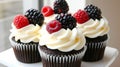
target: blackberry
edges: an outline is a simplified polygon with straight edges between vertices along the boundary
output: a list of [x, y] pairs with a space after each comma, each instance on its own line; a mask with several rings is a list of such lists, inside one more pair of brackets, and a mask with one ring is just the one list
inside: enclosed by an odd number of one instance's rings
[[87, 6], [84, 10], [88, 13], [89, 17], [95, 20], [96, 19], [100, 20], [102, 18], [101, 13], [102, 13], [100, 9], [98, 7], [91, 4]]
[[54, 13], [57, 14], [63, 13], [67, 13], [69, 9], [69, 7], [66, 1], [64, 0], [56, 0], [54, 3]]
[[61, 23], [62, 27], [62, 28], [66, 29], [69, 28], [71, 30], [76, 27], [76, 19], [72, 16], [70, 15], [72, 14], [66, 14], [62, 13], [60, 14], [56, 17], [56, 21], [57, 20]]
[[26, 11], [25, 15], [28, 19], [30, 24], [34, 24], [34, 25], [38, 24], [38, 25], [42, 26], [44, 19], [43, 14], [38, 11], [39, 10], [33, 9], [28, 9], [30, 10]]

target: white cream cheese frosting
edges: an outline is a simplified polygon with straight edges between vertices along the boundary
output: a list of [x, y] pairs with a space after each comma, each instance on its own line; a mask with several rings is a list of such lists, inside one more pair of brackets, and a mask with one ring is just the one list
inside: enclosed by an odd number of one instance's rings
[[43, 17], [45, 18], [44, 22], [47, 23], [48, 23], [53, 20], [55, 20], [55, 18], [57, 15], [58, 14], [54, 14], [52, 15], [47, 17]]
[[57, 32], [53, 32], [55, 33], [49, 34], [46, 30], [45, 32], [46, 28], [45, 25], [42, 30], [41, 28], [42, 36], [43, 37], [41, 37], [39, 42], [40, 46], [44, 46], [45, 45], [48, 47], [46, 48], [53, 49], [57, 49], [63, 52], [68, 52], [74, 50], [79, 50], [84, 47], [86, 41], [85, 38], [78, 28], [74, 28], [73, 30], [67, 29], [68, 30], [62, 29]]
[[96, 19], [96, 20], [91, 19], [86, 22], [82, 24], [78, 24], [78, 26], [82, 31], [85, 36], [91, 38], [95, 38], [99, 36], [102, 36], [108, 33], [109, 32], [109, 28], [108, 21], [104, 18], [102, 18], [99, 20]]
[[12, 23], [12, 29], [10, 31], [11, 33], [10, 38], [15, 37], [15, 39], [17, 42], [20, 38], [20, 41], [24, 43], [28, 43], [32, 41], [35, 42], [39, 42], [40, 33], [39, 35], [40, 26], [38, 25], [29, 24], [29, 25], [24, 27], [20, 29], [17, 29]]

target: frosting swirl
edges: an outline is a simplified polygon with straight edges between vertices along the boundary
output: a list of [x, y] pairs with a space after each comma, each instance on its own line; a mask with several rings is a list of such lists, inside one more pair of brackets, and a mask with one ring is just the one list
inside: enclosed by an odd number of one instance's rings
[[38, 25], [29, 24], [29, 25], [24, 27], [20, 29], [16, 29], [16, 28], [12, 23], [12, 29], [10, 31], [11, 33], [10, 38], [13, 37], [15, 37], [15, 39], [17, 42], [20, 38], [20, 41], [24, 43], [28, 43], [32, 41], [35, 42], [39, 42], [40, 33], [39, 35], [40, 26]]
[[96, 20], [91, 19], [86, 22], [82, 24], [78, 24], [78, 28], [79, 26], [85, 36], [90, 38], [94, 38], [100, 36], [102, 36], [108, 33], [109, 29], [108, 21], [104, 18], [103, 18], [99, 20], [96, 19]]
[[44, 30], [40, 30], [43, 32], [43, 36], [41, 37], [39, 42], [40, 46], [46, 45], [49, 49], [57, 49], [63, 52], [66, 52], [74, 50], [79, 50], [84, 47], [86, 41], [85, 38], [78, 28], [75, 28], [71, 31], [70, 29], [64, 30], [66, 29], [62, 29], [57, 32], [50, 34], [46, 31]]
[[47, 23], [48, 23], [53, 20], [54, 20], [57, 15], [58, 14], [54, 14], [48, 17], [45, 17], [45, 18], [44, 22]]

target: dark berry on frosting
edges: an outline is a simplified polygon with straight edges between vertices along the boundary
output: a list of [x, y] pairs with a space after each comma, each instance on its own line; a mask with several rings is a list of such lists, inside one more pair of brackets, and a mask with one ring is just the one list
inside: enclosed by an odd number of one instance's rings
[[42, 11], [41, 9], [42, 14], [46, 17], [54, 14], [54, 10], [49, 6], [46, 6], [42, 7]]
[[50, 22], [49, 22], [46, 27], [47, 30], [50, 34], [58, 31], [61, 29], [61, 23], [59, 21], [55, 20], [54, 20]]
[[79, 24], [80, 24], [84, 23], [89, 20], [89, 17], [87, 12], [83, 10], [78, 10], [74, 15], [75, 18]]
[[70, 14], [65, 13], [67, 14], [60, 13], [62, 14], [60, 14], [55, 18], [62, 24], [62, 28], [67, 29], [67, 28], [71, 30], [76, 27], [76, 19]]
[[22, 15], [19, 15], [15, 16], [13, 23], [17, 29], [19, 29], [28, 25], [29, 25], [29, 21], [28, 21], [27, 17], [26, 17]]
[[54, 5], [54, 12], [57, 14], [63, 13], [67, 13], [69, 9], [69, 7], [66, 1], [64, 0], [55, 0]]
[[95, 20], [96, 19], [100, 20], [102, 18], [101, 13], [102, 13], [100, 9], [98, 7], [91, 4], [87, 6], [86, 6], [84, 10], [88, 13], [89, 17]]
[[44, 21], [44, 19], [43, 14], [38, 11], [39, 10], [33, 9], [28, 9], [30, 10], [26, 11], [25, 15], [28, 19], [30, 23], [30, 24], [34, 24], [34, 25], [38, 24], [38, 25], [42, 26], [42, 25]]

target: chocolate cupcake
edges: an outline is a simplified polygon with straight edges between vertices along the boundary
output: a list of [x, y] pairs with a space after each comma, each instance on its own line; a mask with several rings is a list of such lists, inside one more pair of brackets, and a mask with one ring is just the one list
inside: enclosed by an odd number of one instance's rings
[[38, 42], [35, 42], [23, 43], [19, 41], [15, 41], [15, 37], [12, 37], [11, 42], [14, 53], [18, 61], [25, 63], [31, 63], [40, 62], [41, 60], [41, 58], [38, 51]]
[[19, 15], [15, 16], [14, 20], [12, 24], [12, 29], [10, 30], [11, 32], [9, 39], [11, 43], [14, 53], [18, 61], [25, 63], [33, 63], [40, 62], [41, 60], [41, 59], [38, 49], [38, 47], [40, 35], [39, 29], [40, 30], [43, 23], [44, 18], [43, 16], [38, 10], [34, 9], [31, 9], [27, 11], [25, 15]]
[[41, 29], [42, 35], [41, 33], [42, 37], [41, 37], [39, 42], [39, 46], [38, 48], [42, 59], [43, 67], [75, 67], [73, 66], [77, 67], [81, 67], [81, 63], [82, 57], [83, 57], [86, 50], [85, 43], [86, 41], [84, 36], [80, 31], [80, 29], [76, 27], [76, 22], [75, 18], [70, 15], [72, 14], [64, 14], [62, 13], [58, 15], [55, 20], [51, 21], [45, 26]]
[[97, 7], [93, 5], [88, 5], [84, 10], [80, 10], [74, 14], [74, 16], [76, 19], [78, 23], [78, 25], [77, 25], [82, 31], [86, 39], [86, 44], [87, 48], [84, 58], [83, 56], [83, 61], [91, 61], [89, 62], [93, 61], [97, 61], [102, 59], [104, 55], [104, 53], [106, 46], [108, 38], [109, 27], [108, 22], [106, 19], [107, 18], [102, 17], [101, 14], [101, 10]]
[[104, 55], [105, 49], [107, 45], [108, 36], [106, 33], [105, 35], [96, 37], [97, 38], [90, 38], [86, 37], [86, 42], [87, 50], [83, 58], [83, 61], [97, 61], [102, 59]]

